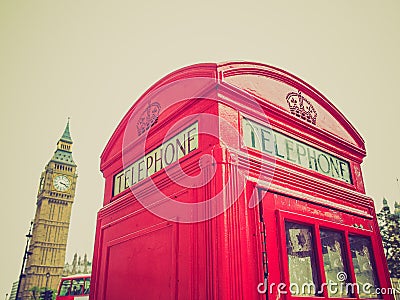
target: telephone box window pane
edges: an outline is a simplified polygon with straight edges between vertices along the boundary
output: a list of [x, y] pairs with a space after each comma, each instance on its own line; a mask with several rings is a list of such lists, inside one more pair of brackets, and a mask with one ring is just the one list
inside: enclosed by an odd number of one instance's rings
[[350, 282], [349, 274], [346, 263], [344, 245], [344, 239], [342, 234], [338, 232], [322, 229], [320, 232], [325, 273], [328, 293], [329, 297], [351, 297], [351, 289], [346, 288]]
[[371, 243], [369, 238], [365, 237], [357, 236], [353, 235], [349, 235], [349, 239], [356, 281], [358, 288], [360, 298], [378, 298], [376, 290], [379, 286], [376, 273]]
[[291, 291], [293, 295], [302, 296], [312, 296], [317, 294], [319, 284], [318, 283], [317, 268], [314, 250], [314, 242], [312, 230], [312, 227], [290, 222], [286, 222], [286, 242], [288, 257]]

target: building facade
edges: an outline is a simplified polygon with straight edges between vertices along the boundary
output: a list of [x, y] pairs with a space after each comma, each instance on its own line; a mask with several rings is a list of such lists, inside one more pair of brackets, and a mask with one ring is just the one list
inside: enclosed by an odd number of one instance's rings
[[90, 274], [92, 265], [91, 261], [88, 261], [88, 258], [86, 252], [83, 257], [83, 258], [76, 253], [75, 252], [73, 259], [74, 260], [70, 263], [66, 262], [64, 268], [62, 276], [64, 277], [79, 274]]
[[38, 289], [45, 288], [56, 290], [58, 286], [64, 268], [67, 242], [70, 223], [71, 210], [74, 200], [77, 176], [76, 165], [72, 156], [72, 146], [73, 142], [70, 135], [69, 124], [69, 120], [62, 136], [58, 142], [56, 151], [42, 173], [37, 197], [35, 218], [34, 219], [32, 236], [29, 248], [30, 255], [28, 257], [19, 293], [19, 297], [24, 300], [33, 299], [33, 291]]
[[16, 300], [17, 290], [18, 285], [18, 281], [14, 282], [13, 282], [10, 294], [8, 300]]

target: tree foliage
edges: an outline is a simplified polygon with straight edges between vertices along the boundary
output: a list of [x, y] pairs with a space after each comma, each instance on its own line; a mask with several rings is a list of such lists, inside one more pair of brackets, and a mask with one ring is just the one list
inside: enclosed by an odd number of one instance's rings
[[[32, 293], [31, 298], [31, 299], [36, 300], [41, 300], [42, 298], [40, 296], [42, 292], [46, 291], [46, 288], [44, 287], [38, 288], [40, 287], [34, 286], [30, 289], [31, 293]], [[57, 292], [56, 290], [48, 289], [53, 291], [53, 300], [57, 299], [56, 298], [56, 294]]]
[[392, 278], [400, 278], [400, 217], [400, 213], [397, 208], [398, 208], [398, 204], [396, 202], [396, 208], [394, 212], [395, 213], [391, 213], [390, 208], [387, 204], [387, 200], [383, 198], [383, 207], [377, 215], [385, 254], [387, 261], [390, 274]]

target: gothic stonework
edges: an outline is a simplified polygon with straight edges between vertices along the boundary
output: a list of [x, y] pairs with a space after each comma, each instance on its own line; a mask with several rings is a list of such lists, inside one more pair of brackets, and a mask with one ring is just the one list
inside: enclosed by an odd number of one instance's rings
[[[70, 222], [71, 210], [74, 199], [77, 178], [76, 165], [72, 157], [72, 140], [70, 135], [69, 120], [62, 136], [57, 144], [57, 149], [52, 158], [46, 166], [41, 176], [36, 205], [37, 205], [33, 228], [33, 232], [29, 250], [32, 254], [28, 258], [25, 270], [25, 277], [21, 285], [20, 294], [22, 300], [33, 299], [32, 289], [48, 287], [50, 289], [56, 290], [58, 286], [64, 267], [68, 234]], [[47, 273], [51, 274], [47, 279], [46, 275]]]

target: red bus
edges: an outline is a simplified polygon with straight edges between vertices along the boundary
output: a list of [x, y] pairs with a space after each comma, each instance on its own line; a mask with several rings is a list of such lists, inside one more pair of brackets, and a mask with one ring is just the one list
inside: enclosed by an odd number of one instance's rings
[[89, 299], [91, 274], [78, 274], [70, 276], [66, 277], [63, 277], [60, 282], [57, 295], [56, 300], [71, 300], [75, 299], [82, 300]]

